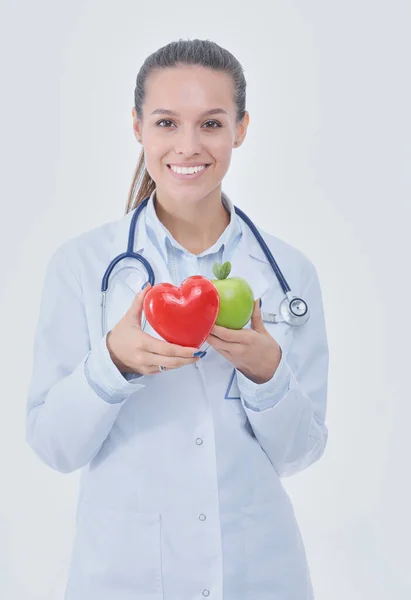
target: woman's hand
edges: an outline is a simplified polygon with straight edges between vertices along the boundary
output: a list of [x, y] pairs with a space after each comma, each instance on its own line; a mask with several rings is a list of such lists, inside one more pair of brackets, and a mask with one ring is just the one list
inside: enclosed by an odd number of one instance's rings
[[220, 353], [248, 378], [258, 384], [264, 383], [272, 378], [280, 362], [282, 354], [281, 348], [265, 327], [263, 323], [258, 298], [254, 304], [254, 308], [251, 320], [251, 329], [245, 329], [235, 330], [215, 325], [206, 340], [214, 349]]
[[159, 365], [165, 366], [168, 370], [197, 362], [202, 357], [193, 357], [193, 352], [198, 352], [197, 348], [184, 347], [154, 338], [141, 329], [141, 322], [144, 296], [151, 287], [148, 283], [145, 288], [137, 294], [129, 309], [124, 316], [107, 335], [106, 343], [112, 360], [121, 373], [131, 372], [146, 375], [160, 374]]

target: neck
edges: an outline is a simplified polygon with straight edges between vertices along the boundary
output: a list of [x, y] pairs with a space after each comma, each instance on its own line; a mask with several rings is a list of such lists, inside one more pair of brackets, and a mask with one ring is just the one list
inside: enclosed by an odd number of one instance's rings
[[221, 198], [221, 188], [220, 186], [201, 200], [190, 202], [183, 201], [177, 202], [168, 196], [157, 190], [154, 196], [154, 204], [157, 216], [171, 234], [185, 249], [194, 254], [199, 254], [214, 244], [219, 238], [230, 222], [230, 214], [223, 205]]

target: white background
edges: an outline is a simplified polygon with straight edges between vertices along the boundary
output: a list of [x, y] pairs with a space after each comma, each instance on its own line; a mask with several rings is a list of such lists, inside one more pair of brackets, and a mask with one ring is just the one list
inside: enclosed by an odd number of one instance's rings
[[410, 542], [411, 538], [409, 346], [410, 249], [409, 234], [410, 97], [409, 76], [411, 4], [405, 0], [256, 1], [246, 6], [235, 0], [203, 3], [115, 1], [2, 0], [0, 17], [1, 63], [1, 210], [0, 229], [1, 303], [0, 536], [0, 597], [9, 600], [58, 600], [62, 597], [73, 538], [78, 473], [63, 476], [44, 466], [25, 443], [25, 401], [31, 373], [32, 346], [46, 264], [55, 248], [70, 237], [123, 215], [127, 195], [140, 149], [132, 132], [131, 112], [136, 74], [145, 58], [157, 48], [179, 38], [208, 38], [231, 50], [243, 65], [248, 84], [247, 107], [251, 116], [247, 140], [234, 154], [222, 189], [260, 226], [302, 250], [316, 264], [322, 285], [330, 350], [330, 369], [328, 411], [329, 442], [324, 457], [305, 472], [284, 481], [293, 500], [306, 545], [317, 600], [408, 600], [411, 596]]

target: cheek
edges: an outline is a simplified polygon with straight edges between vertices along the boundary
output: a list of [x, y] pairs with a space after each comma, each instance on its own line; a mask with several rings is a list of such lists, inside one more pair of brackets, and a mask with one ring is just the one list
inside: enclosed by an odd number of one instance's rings
[[224, 175], [228, 170], [230, 165], [231, 159], [231, 148], [224, 153], [220, 153], [220, 154], [217, 158], [216, 156], [217, 165], [217, 169], [220, 175]]
[[217, 140], [211, 144], [205, 146], [209, 153], [213, 158], [218, 165], [219, 169], [226, 170], [230, 164], [232, 152], [231, 140], [221, 140]]
[[150, 174], [158, 173], [161, 167], [162, 162], [163, 158], [167, 151], [167, 149], [163, 147], [163, 145], [156, 140], [146, 137], [144, 141], [144, 149], [145, 165]]

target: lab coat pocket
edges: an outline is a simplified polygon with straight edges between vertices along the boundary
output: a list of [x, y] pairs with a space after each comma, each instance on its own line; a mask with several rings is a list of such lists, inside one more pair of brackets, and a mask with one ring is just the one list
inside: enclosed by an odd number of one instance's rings
[[71, 593], [66, 598], [78, 600], [114, 600], [112, 599], [131, 600], [138, 598], [146, 600], [163, 600], [161, 564], [161, 516], [157, 513], [138, 513], [127, 510], [103, 508], [84, 501], [79, 508], [71, 581]]

